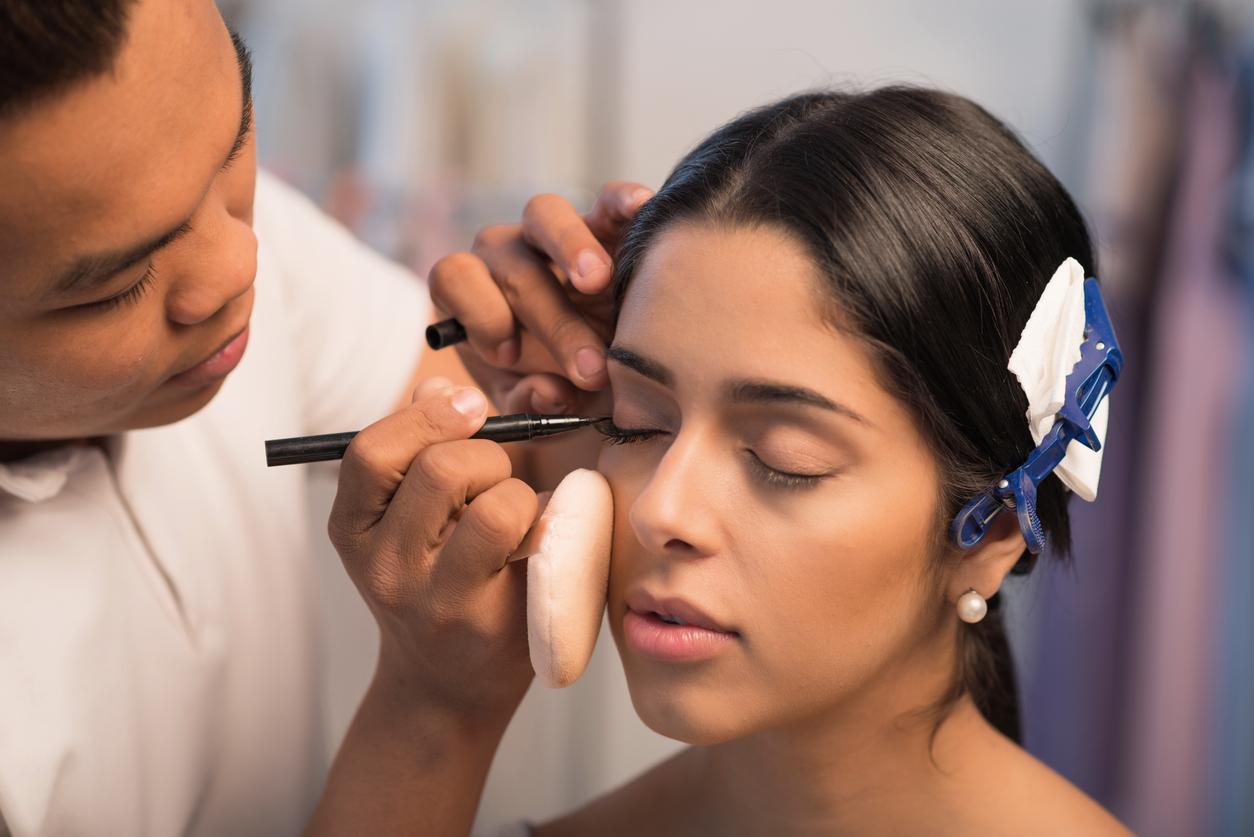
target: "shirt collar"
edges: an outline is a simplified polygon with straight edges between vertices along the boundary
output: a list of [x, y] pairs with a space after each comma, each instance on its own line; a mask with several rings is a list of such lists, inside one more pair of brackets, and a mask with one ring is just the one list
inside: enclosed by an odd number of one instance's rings
[[0, 463], [0, 491], [30, 503], [40, 503], [58, 496], [79, 464], [85, 457], [100, 454], [100, 449], [93, 445], [69, 445], [35, 454], [13, 462]]

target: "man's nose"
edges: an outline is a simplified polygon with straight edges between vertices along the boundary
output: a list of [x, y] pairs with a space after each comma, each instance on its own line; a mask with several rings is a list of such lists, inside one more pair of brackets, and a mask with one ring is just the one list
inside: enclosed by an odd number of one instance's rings
[[167, 315], [170, 320], [182, 325], [195, 325], [209, 319], [233, 300], [247, 292], [255, 280], [257, 267], [257, 241], [251, 226], [221, 210], [221, 215], [216, 220], [217, 230], [208, 231], [194, 243], [196, 248], [189, 252], [183, 270], [166, 298]]

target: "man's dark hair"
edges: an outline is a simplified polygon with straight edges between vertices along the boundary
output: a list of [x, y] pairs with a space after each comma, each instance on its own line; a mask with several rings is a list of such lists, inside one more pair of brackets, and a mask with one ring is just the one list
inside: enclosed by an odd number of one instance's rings
[[0, 0], [0, 118], [60, 91], [79, 81], [111, 70], [126, 37], [126, 26], [134, 0]]

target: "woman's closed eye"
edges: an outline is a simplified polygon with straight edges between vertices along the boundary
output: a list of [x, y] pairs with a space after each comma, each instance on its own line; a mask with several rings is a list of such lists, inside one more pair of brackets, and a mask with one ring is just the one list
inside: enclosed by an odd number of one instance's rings
[[[778, 469], [769, 465], [751, 448], [744, 448], [750, 470], [754, 478], [769, 487], [791, 490], [799, 490], [813, 487], [833, 474], [829, 473], [799, 473]], [[667, 435], [667, 431], [650, 428], [621, 428], [610, 419], [596, 425], [596, 430], [604, 436], [608, 444], [627, 444], [644, 442], [662, 435]]]
[[751, 468], [762, 482], [773, 487], [790, 490], [798, 490], [815, 487], [823, 480], [833, 474], [828, 473], [808, 474], [791, 472], [775, 468], [766, 464], [756, 452], [749, 447], [744, 450], [748, 456]]
[[594, 425], [596, 429], [605, 439], [608, 444], [624, 444], [645, 441], [665, 432], [660, 430], [643, 428], [633, 429], [622, 428], [616, 425], [610, 418]]

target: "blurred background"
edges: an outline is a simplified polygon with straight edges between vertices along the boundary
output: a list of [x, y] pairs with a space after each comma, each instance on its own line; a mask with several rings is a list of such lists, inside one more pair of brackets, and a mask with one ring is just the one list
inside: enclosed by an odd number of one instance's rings
[[[631, 0], [221, 0], [224, 12], [255, 50], [258, 144], [262, 163], [307, 192], [366, 240], [423, 274], [443, 253], [468, 247], [475, 228], [517, 218], [528, 195], [555, 190], [586, 208], [603, 181], [624, 177], [658, 187], [675, 161], [706, 133], [740, 111], [807, 87], [906, 81], [942, 87], [969, 96], [1012, 125], [1075, 195], [1098, 238], [1105, 291], [1128, 363], [1114, 398], [1101, 494], [1096, 504], [1073, 503], [1074, 563], [1045, 562], [1007, 591], [1029, 749], [1145, 835], [1254, 834], [1254, 362], [1254, 5], [1244, 2], [1104, 2], [1100, 0], [846, 0]], [[502, 744], [481, 805], [480, 827], [519, 817], [546, 820], [618, 784], [681, 746], [648, 731], [633, 712], [607, 630], [588, 673], [567, 691], [532, 688]], [[328, 745], [337, 745], [374, 665], [375, 630], [328, 546], [317, 558], [326, 602]], [[332, 488], [325, 480], [316, 495], [323, 520]]]

